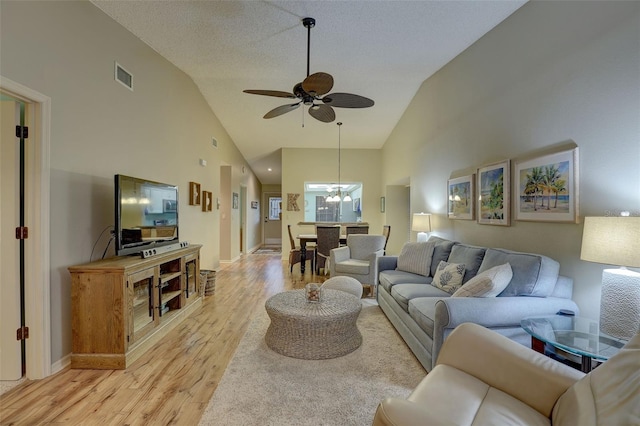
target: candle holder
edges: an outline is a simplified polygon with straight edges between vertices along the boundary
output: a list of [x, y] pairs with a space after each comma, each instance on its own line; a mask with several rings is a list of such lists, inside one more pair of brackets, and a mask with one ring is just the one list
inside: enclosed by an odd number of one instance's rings
[[308, 283], [305, 287], [305, 295], [307, 302], [312, 303], [317, 303], [321, 302], [322, 291], [321, 286], [315, 283]]

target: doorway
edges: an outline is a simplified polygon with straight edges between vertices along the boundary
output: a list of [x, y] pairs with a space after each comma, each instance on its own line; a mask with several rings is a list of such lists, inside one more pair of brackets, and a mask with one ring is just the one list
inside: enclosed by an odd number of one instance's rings
[[282, 236], [281, 215], [282, 201], [280, 192], [263, 192], [262, 212], [264, 221], [263, 232], [263, 244], [269, 246], [282, 246]]
[[[2, 312], [1, 334], [2, 356], [0, 362], [1, 378], [18, 376], [30, 379], [40, 379], [51, 375], [50, 295], [49, 290], [50, 275], [49, 246], [49, 186], [50, 178], [49, 159], [51, 102], [50, 98], [9, 79], [0, 76], [0, 93], [2, 97], [3, 118], [0, 123], [2, 153], [1, 174], [2, 195], [0, 199], [0, 219], [2, 223], [1, 235], [2, 245], [0, 249], [2, 261], [0, 308]], [[24, 107], [25, 123], [29, 129], [25, 144], [24, 168], [25, 172], [25, 190], [24, 194], [25, 212], [24, 225], [28, 231], [21, 240], [16, 240], [15, 230], [19, 225], [16, 221], [16, 209], [19, 204], [19, 181], [19, 162], [15, 161], [15, 150], [19, 140], [16, 136], [16, 109]], [[19, 307], [20, 291], [20, 264], [20, 241], [24, 243], [24, 264], [23, 285], [24, 308], [21, 313]], [[29, 328], [29, 336], [24, 342], [24, 352], [19, 340], [20, 349], [16, 350], [16, 331], [23, 324]], [[5, 350], [20, 356], [17, 373], [15, 360], [5, 362]], [[5, 152], [9, 153], [10, 164], [5, 161]], [[13, 309], [8, 307], [8, 303], [14, 304]]]

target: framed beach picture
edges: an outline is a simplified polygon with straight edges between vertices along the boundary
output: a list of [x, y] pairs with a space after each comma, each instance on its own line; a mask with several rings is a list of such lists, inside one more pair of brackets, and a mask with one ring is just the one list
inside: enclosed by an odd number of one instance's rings
[[478, 169], [476, 174], [477, 182], [477, 217], [478, 223], [483, 224], [509, 226], [510, 224], [510, 160], [506, 160], [501, 162], [492, 164]]
[[578, 147], [568, 150], [516, 163], [515, 172], [515, 188], [517, 192], [516, 205], [516, 220], [523, 221], [578, 222]]
[[474, 192], [474, 174], [448, 180], [448, 215], [449, 219], [455, 219], [474, 220], [474, 201], [475, 197]]

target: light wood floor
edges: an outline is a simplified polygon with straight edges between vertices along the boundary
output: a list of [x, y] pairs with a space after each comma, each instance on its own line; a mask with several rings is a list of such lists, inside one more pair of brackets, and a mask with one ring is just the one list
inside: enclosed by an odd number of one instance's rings
[[290, 275], [287, 262], [282, 262], [279, 255], [250, 254], [235, 263], [221, 266], [217, 273], [215, 294], [205, 297], [202, 308], [186, 319], [161, 341], [126, 370], [89, 370], [67, 369], [43, 380], [27, 381], [0, 397], [0, 425], [38, 425], [61, 424], [66, 425], [197, 425], [255, 311], [264, 308], [264, 303], [268, 297], [284, 290], [303, 288], [308, 281], [322, 282], [324, 277], [311, 276], [308, 266], [303, 280], [298, 263]]

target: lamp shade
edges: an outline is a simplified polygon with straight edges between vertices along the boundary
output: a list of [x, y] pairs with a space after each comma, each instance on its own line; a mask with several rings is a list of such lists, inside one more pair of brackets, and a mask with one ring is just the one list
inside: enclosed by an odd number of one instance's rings
[[581, 260], [611, 265], [630, 267], [640, 267], [640, 217], [586, 217], [584, 223], [581, 252]]
[[431, 214], [423, 213], [414, 213], [412, 221], [412, 231], [425, 232], [431, 232]]

